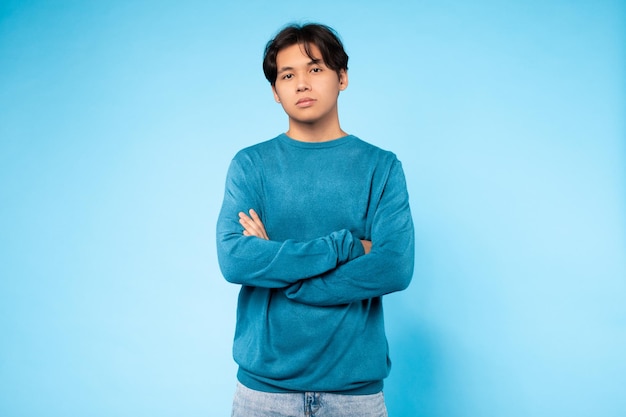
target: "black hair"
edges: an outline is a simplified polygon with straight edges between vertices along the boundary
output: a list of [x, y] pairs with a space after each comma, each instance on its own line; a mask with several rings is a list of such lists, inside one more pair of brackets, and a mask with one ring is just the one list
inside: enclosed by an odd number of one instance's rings
[[311, 23], [303, 25], [295, 24], [291, 24], [283, 29], [271, 40], [267, 43], [264, 54], [263, 65], [263, 69], [265, 76], [272, 86], [274, 86], [277, 78], [277, 70], [276, 59], [279, 51], [287, 47], [297, 44], [302, 44], [305, 52], [311, 59], [317, 58], [312, 56], [311, 43], [319, 48], [324, 64], [329, 68], [340, 74], [341, 70], [347, 71], [348, 67], [348, 56], [345, 51], [342, 43], [334, 29], [324, 25]]

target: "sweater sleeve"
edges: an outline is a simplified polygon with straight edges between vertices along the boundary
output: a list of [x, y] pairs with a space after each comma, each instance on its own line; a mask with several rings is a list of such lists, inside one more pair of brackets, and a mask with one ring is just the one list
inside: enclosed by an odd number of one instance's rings
[[290, 240], [279, 242], [242, 235], [243, 230], [237, 213], [254, 208], [264, 222], [264, 207], [262, 195], [262, 174], [252, 162], [242, 157], [243, 163], [237, 159], [232, 160], [227, 176], [224, 199], [217, 223], [217, 251], [219, 264], [223, 275], [228, 282], [250, 286], [272, 288], [283, 288], [300, 280], [320, 275], [364, 254], [364, 250], [360, 241], [347, 230], [342, 230], [305, 242]]
[[381, 296], [386, 294], [405, 289], [411, 281], [414, 267], [414, 231], [405, 179], [400, 162], [396, 160], [392, 166], [379, 201], [369, 203], [377, 205], [374, 215], [371, 232], [372, 249], [370, 253], [352, 260], [334, 269], [309, 279], [301, 280], [291, 285], [284, 290], [287, 297], [300, 303], [318, 306], [325, 306], [345, 304]]

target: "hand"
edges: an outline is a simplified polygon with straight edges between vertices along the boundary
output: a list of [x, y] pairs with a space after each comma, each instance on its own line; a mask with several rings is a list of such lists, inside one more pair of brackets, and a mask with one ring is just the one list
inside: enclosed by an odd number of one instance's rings
[[372, 245], [372, 242], [367, 240], [361, 240], [361, 242], [365, 251], [365, 255], [366, 254], [370, 253]]
[[250, 216], [243, 212], [239, 212], [239, 223], [244, 227], [243, 234], [245, 236], [252, 236], [267, 240], [270, 240], [266, 232], [263, 224], [257, 213], [251, 208], [249, 211]]

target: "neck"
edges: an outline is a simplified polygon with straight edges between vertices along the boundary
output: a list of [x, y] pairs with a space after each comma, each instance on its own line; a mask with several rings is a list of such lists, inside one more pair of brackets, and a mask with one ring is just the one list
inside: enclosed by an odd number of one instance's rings
[[347, 135], [347, 133], [341, 129], [338, 118], [331, 123], [305, 123], [296, 121], [292, 119], [289, 120], [289, 129], [286, 133], [286, 135], [295, 140], [306, 142], [323, 142], [333, 140]]

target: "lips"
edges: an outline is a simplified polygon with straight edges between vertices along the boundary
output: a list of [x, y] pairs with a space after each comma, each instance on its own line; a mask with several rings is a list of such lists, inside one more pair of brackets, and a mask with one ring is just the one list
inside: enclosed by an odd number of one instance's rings
[[307, 97], [299, 99], [296, 103], [296, 106], [303, 107], [307, 107], [313, 104], [316, 100], [312, 98]]

